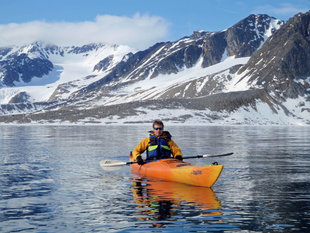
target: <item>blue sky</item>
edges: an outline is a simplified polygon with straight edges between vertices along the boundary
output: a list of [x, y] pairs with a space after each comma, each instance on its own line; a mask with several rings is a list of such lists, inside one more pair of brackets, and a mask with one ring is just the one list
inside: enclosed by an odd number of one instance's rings
[[196, 30], [219, 31], [229, 27], [251, 14], [267, 14], [285, 21], [299, 12], [305, 12], [310, 10], [310, 0], [239, 0], [235, 1], [227, 0], [112, 0], [0, 0], [0, 46], [28, 43], [37, 40], [41, 40], [62, 45], [91, 43], [92, 42], [103, 42], [119, 44], [125, 44], [138, 49], [144, 49], [159, 41], [173, 41], [192, 34]]

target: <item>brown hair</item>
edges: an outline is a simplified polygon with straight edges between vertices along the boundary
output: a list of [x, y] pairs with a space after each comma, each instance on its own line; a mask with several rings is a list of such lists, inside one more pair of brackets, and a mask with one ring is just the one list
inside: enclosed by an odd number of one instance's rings
[[153, 125], [153, 129], [155, 124], [156, 126], [156, 124], [159, 125], [161, 125], [164, 129], [164, 125], [162, 121], [160, 120], [154, 120]]

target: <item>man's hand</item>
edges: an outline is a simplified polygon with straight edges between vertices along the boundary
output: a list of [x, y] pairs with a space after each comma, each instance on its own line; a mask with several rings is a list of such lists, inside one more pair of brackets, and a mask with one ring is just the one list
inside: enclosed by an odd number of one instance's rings
[[177, 160], [183, 161], [183, 159], [181, 155], [177, 155], [176, 157], [175, 155], [175, 159], [179, 159]]
[[141, 165], [143, 165], [145, 163], [141, 156], [138, 156], [136, 159], [138, 164]]

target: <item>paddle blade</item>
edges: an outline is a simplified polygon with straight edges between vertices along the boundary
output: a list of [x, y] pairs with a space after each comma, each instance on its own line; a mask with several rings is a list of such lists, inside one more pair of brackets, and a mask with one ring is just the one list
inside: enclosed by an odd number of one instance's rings
[[204, 158], [211, 157], [215, 157], [228, 156], [233, 154], [233, 152], [229, 153], [221, 154], [215, 154], [211, 155], [213, 154], [207, 154], [201, 156]]
[[127, 162], [123, 162], [118, 160], [101, 160], [100, 163], [101, 168], [108, 171], [111, 171], [120, 169], [122, 166], [127, 165]]

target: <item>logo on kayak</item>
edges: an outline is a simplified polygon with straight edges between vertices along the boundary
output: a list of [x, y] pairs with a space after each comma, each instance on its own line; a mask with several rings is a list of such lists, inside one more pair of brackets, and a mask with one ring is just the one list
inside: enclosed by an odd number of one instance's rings
[[190, 173], [193, 175], [201, 175], [202, 173], [202, 171], [200, 170], [194, 170]]
[[185, 163], [181, 163], [176, 166], [177, 167], [189, 166], [190, 165]]

